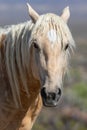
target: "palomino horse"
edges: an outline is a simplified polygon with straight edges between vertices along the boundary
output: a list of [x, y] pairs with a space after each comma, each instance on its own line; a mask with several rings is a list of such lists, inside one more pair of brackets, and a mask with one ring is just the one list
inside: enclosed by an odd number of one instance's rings
[[31, 21], [16, 25], [9, 26], [3, 27], [5, 28], [0, 28], [0, 130], [29, 130], [32, 128], [33, 124], [41, 109], [42, 106], [42, 102], [45, 106], [49, 107], [53, 107], [57, 106], [62, 93], [62, 81], [64, 76], [67, 69], [68, 63], [69, 50], [73, 48], [74, 46], [74, 41], [70, 32], [67, 25], [68, 20], [70, 15], [69, 8], [65, 8], [61, 16], [57, 16], [57, 15], [51, 13], [39, 16], [39, 15], [28, 3], [29, 14], [32, 20]]

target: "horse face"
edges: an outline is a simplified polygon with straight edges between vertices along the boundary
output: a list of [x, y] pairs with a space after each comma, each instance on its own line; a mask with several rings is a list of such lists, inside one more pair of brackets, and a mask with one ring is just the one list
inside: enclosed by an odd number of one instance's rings
[[39, 78], [41, 85], [41, 93], [44, 105], [47, 106], [56, 106], [58, 103], [60, 96], [61, 98], [62, 88], [61, 90], [62, 86], [62, 81], [64, 74], [66, 70], [67, 64], [67, 59], [65, 54], [65, 50], [63, 50], [62, 46], [61, 48], [61, 43], [56, 43], [56, 40], [55, 43], [51, 43], [51, 40], [50, 42], [48, 35], [46, 40], [46, 36], [44, 41], [44, 37], [39, 40], [41, 41], [34, 41], [32, 45], [33, 47], [34, 66], [32, 66], [33, 73], [36, 78]]
[[[65, 9], [61, 17], [58, 16], [53, 14], [47, 14], [42, 16], [36, 15], [35, 19], [34, 17], [32, 18], [32, 14], [34, 14], [34, 9], [33, 12], [31, 11], [30, 15], [33, 21], [35, 25], [32, 31], [31, 36], [30, 43], [32, 47], [32, 55], [33, 59], [32, 70], [34, 77], [40, 81], [41, 85], [41, 95], [43, 100], [43, 104], [46, 106], [48, 106], [52, 107], [57, 106], [57, 105], [62, 93], [62, 81], [67, 68], [67, 53], [69, 46], [69, 42], [72, 39], [71, 34], [66, 24], [67, 21], [69, 17], [69, 12], [68, 8], [66, 9]], [[64, 19], [66, 20], [63, 20]]]

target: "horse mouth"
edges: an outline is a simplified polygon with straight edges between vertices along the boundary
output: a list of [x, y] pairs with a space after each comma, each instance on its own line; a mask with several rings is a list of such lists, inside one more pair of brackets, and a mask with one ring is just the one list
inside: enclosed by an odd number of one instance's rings
[[43, 99], [42, 98], [43, 104], [45, 107], [56, 107], [58, 104], [58, 102], [53, 101], [51, 102], [47, 101]]

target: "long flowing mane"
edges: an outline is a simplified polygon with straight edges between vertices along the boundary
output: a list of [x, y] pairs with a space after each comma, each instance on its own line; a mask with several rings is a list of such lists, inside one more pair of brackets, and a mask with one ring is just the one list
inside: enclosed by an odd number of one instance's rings
[[6, 37], [3, 44], [4, 44], [5, 52], [5, 63], [9, 79], [11, 88], [14, 101], [16, 105], [16, 106], [20, 106], [17, 104], [21, 103], [20, 98], [19, 81], [18, 75], [17, 75], [19, 71], [19, 73], [20, 77], [24, 87], [24, 89], [29, 96], [29, 94], [28, 89], [26, 88], [28, 88], [26, 78], [26, 67], [28, 71], [29, 65], [28, 67], [29, 63], [29, 60], [27, 60], [29, 57], [29, 46], [28, 44], [31, 33], [32, 27], [33, 27], [33, 23], [30, 21], [28, 22], [22, 23], [17, 25], [5, 26], [4, 28], [0, 28], [0, 36], [5, 35]]

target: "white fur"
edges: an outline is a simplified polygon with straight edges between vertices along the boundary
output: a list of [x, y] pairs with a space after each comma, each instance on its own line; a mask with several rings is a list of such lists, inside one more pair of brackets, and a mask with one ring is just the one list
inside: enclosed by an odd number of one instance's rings
[[52, 29], [47, 33], [47, 36], [49, 40], [51, 43], [55, 43], [57, 39], [56, 31]]

